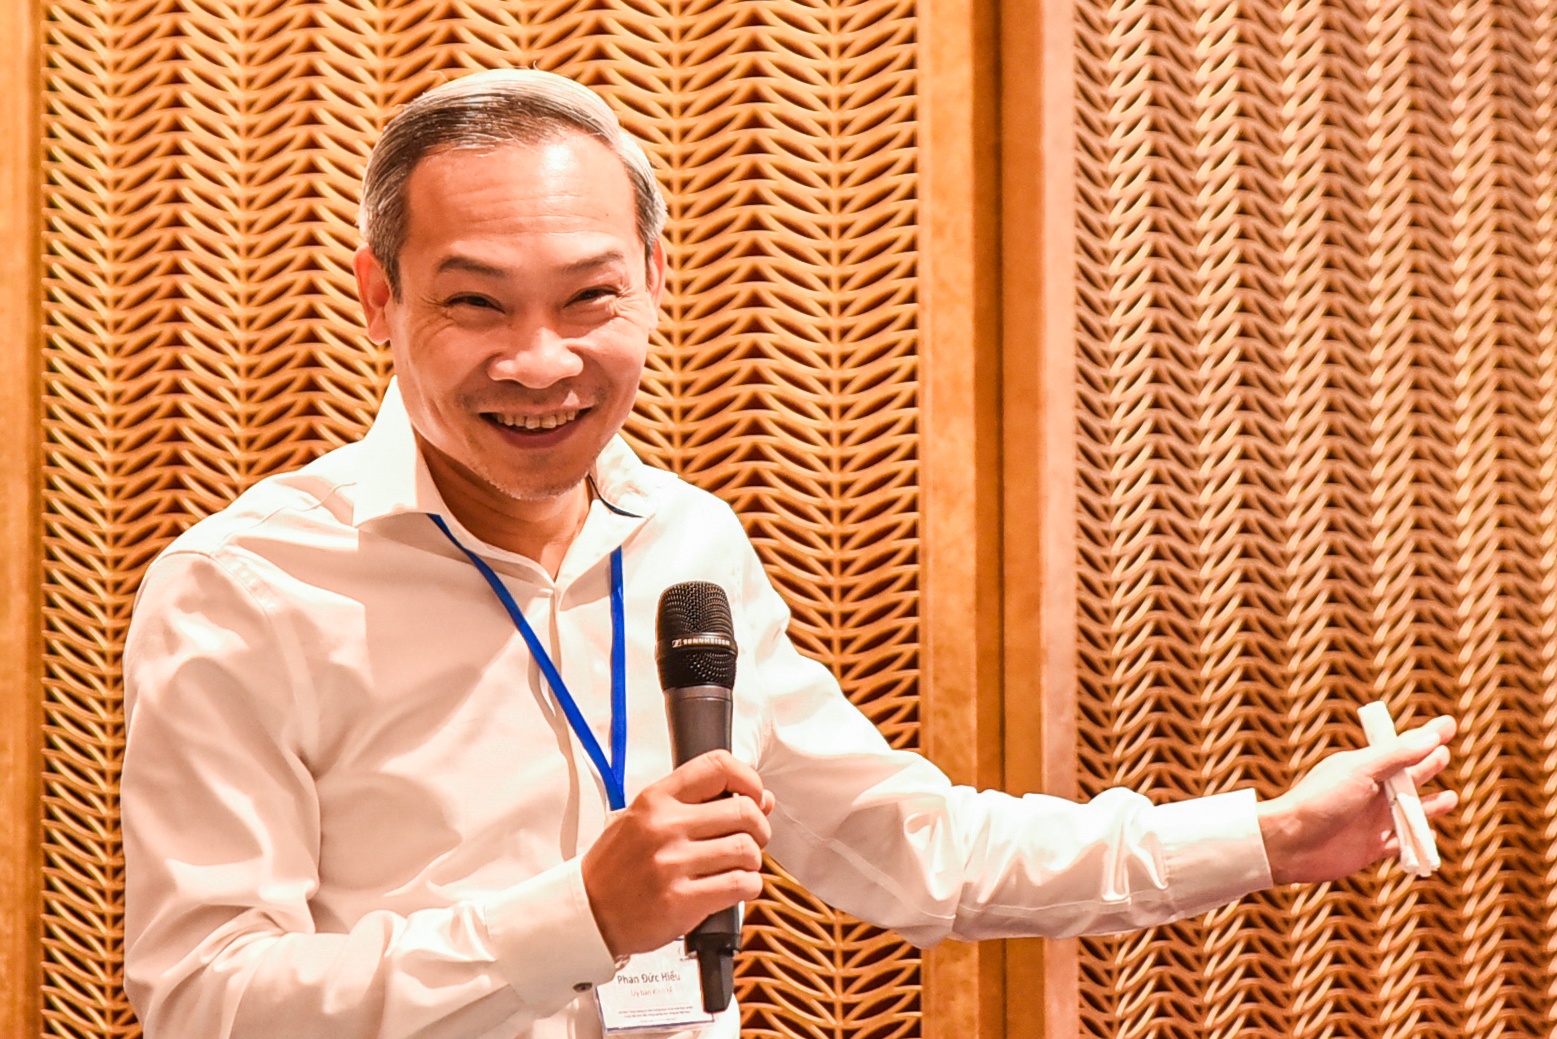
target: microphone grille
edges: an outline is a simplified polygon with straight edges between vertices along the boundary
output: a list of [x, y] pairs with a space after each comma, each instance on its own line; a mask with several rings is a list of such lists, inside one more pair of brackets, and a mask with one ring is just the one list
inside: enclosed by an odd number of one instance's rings
[[734, 686], [736, 655], [732, 618], [726, 593], [719, 585], [704, 581], [687, 581], [668, 587], [660, 598], [656, 627], [656, 656], [662, 687], [668, 689], [703, 685]]

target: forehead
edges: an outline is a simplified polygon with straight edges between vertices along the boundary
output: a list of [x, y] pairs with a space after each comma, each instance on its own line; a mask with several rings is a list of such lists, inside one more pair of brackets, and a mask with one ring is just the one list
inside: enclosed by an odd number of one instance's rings
[[414, 169], [405, 187], [409, 245], [450, 236], [552, 234], [574, 231], [626, 235], [637, 241], [636, 204], [632, 184], [620, 158], [599, 140], [584, 134], [566, 133], [529, 143], [511, 143], [475, 148], [446, 148], [425, 156]]

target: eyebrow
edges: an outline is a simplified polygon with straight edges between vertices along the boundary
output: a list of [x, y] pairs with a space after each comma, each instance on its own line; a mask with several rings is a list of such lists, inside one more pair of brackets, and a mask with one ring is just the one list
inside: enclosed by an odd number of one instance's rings
[[466, 272], [489, 277], [501, 277], [507, 273], [504, 268], [482, 262], [471, 257], [457, 255], [447, 257], [440, 261], [434, 272], [439, 274], [452, 271]]
[[[507, 268], [487, 263], [472, 257], [457, 254], [443, 258], [438, 264], [434, 272], [439, 274], [451, 271], [460, 271], [480, 276], [497, 278], [509, 276], [511, 272]], [[562, 267], [558, 273], [569, 275], [580, 273], [626, 262], [626, 254], [621, 250], [613, 247], [600, 253], [570, 263]]]

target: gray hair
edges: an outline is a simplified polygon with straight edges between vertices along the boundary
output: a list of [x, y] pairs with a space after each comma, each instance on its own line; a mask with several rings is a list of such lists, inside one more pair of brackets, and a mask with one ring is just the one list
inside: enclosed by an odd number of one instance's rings
[[406, 186], [417, 165], [431, 153], [455, 149], [485, 149], [507, 144], [535, 144], [577, 132], [597, 139], [620, 159], [634, 191], [636, 228], [648, 264], [667, 217], [666, 205], [648, 158], [640, 144], [625, 132], [609, 106], [593, 91], [564, 77], [534, 69], [482, 71], [441, 85], [419, 96], [392, 118], [371, 153], [365, 174], [358, 223], [364, 240], [382, 268], [396, 300], [400, 294], [399, 257], [408, 233]]

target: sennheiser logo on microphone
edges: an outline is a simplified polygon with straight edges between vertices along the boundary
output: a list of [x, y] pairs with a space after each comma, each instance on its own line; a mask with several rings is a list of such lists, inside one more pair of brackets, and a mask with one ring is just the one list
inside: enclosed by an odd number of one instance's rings
[[718, 635], [708, 634], [697, 634], [693, 635], [673, 638], [668, 645], [673, 649], [704, 647], [710, 647], [734, 650], [735, 646], [733, 640]]

